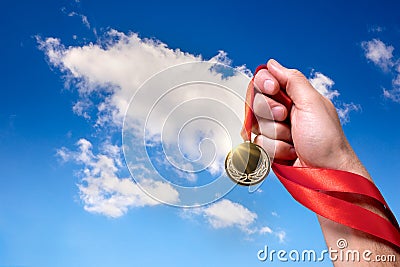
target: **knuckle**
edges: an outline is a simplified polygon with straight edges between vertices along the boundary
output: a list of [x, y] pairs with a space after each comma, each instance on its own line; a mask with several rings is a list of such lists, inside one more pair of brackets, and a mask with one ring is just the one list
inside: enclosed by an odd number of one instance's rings
[[290, 69], [289, 72], [292, 77], [297, 78], [305, 78], [304, 74], [302, 72], [297, 69]]
[[253, 141], [254, 143], [262, 147], [263, 147], [263, 136], [261, 135], [256, 135]]
[[307, 79], [303, 73], [297, 69], [289, 69], [288, 76], [288, 85], [286, 86], [290, 87], [293, 85], [297, 84], [301, 84], [304, 85], [309, 84], [308, 80]]
[[291, 160], [295, 159], [296, 156], [294, 154], [290, 153], [290, 146], [287, 144], [281, 141], [282, 142], [277, 142], [275, 153], [275, 158], [285, 160]]
[[281, 124], [277, 124], [276, 127], [276, 139], [278, 139], [284, 141], [290, 141], [292, 139], [290, 129], [287, 127]]
[[254, 139], [254, 143], [264, 148], [265, 149], [266, 149], [268, 142], [269, 137], [268, 139], [268, 137], [262, 134], [258, 134], [260, 135], [256, 135]]

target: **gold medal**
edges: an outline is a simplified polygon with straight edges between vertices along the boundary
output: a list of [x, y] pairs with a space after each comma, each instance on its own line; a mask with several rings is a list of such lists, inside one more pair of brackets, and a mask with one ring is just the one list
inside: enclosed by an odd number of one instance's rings
[[241, 185], [248, 186], [254, 185], [263, 181], [268, 174], [270, 170], [271, 161], [268, 155], [263, 148], [253, 143], [249, 142], [244, 142], [228, 153], [225, 162], [225, 169], [228, 176], [236, 183]]

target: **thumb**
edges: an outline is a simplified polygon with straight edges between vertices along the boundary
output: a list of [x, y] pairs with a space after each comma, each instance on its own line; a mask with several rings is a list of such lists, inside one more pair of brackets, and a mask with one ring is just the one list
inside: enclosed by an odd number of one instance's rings
[[281, 88], [285, 89], [289, 97], [293, 100], [294, 104], [299, 105], [305, 104], [305, 102], [309, 102], [316, 98], [320, 97], [319, 93], [313, 87], [309, 82], [305, 76], [299, 71], [295, 69], [289, 69], [284, 67], [275, 60], [274, 59], [270, 59], [267, 64], [268, 71], [275, 77], [279, 84]]

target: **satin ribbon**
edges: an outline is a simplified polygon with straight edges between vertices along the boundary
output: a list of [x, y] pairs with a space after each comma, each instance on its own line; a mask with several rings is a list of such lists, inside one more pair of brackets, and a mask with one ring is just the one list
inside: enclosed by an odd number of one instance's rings
[[[400, 248], [400, 231], [398, 223], [395, 217], [378, 189], [371, 181], [364, 177], [350, 172], [322, 168], [300, 167], [289, 166], [273, 162], [272, 169], [280, 181], [292, 196], [296, 200], [304, 206], [322, 216], [336, 222], [372, 235], [388, 242]], [[255, 93], [254, 82], [254, 77], [259, 70], [268, 68], [266, 65], [260, 65], [256, 70], [248, 88], [246, 96], [244, 128], [245, 133], [244, 137], [251, 141], [251, 134], [253, 127], [259, 128], [253, 112], [252, 107]], [[280, 90], [278, 94], [270, 97], [284, 105], [288, 110], [288, 115], [293, 104], [291, 100], [284, 91]], [[381, 216], [367, 209], [352, 203], [355, 199], [361, 201], [369, 206], [381, 211], [387, 218]], [[290, 114], [288, 116], [288, 123], [290, 123]]]

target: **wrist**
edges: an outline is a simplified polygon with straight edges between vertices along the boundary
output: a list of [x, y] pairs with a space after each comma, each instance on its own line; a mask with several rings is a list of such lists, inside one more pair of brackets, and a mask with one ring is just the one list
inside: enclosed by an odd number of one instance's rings
[[346, 141], [344, 148], [339, 161], [338, 170], [341, 170], [354, 173], [362, 176], [366, 178], [371, 181], [372, 181], [372, 179], [370, 175], [357, 156], [354, 151], [351, 147], [349, 143]]

